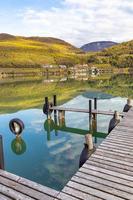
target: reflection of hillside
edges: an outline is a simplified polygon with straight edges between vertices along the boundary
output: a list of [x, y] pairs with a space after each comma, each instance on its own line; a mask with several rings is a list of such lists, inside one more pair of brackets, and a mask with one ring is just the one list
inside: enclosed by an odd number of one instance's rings
[[122, 74], [118, 75], [114, 75], [105, 73], [103, 73], [93, 77], [90, 75], [79, 76], [79, 78], [70, 76], [66, 78], [67, 77], [50, 77], [47, 79], [44, 77], [25, 78], [5, 79], [1, 80], [0, 89], [1, 93], [0, 104], [0, 113], [7, 113], [17, 111], [21, 109], [36, 108], [42, 107], [44, 102], [44, 97], [48, 95], [52, 99], [53, 94], [57, 94], [58, 98], [58, 104], [65, 102], [70, 99], [77, 95], [81, 91], [97, 90], [103, 91], [116, 96], [133, 97], [133, 92], [132, 90], [133, 86], [132, 75], [126, 75]]

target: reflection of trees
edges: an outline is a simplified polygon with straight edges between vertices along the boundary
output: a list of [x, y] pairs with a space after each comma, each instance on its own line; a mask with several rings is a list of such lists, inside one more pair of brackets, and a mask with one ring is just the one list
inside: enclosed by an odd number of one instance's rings
[[[128, 96], [133, 97], [133, 92], [131, 89], [133, 85], [132, 76], [133, 75], [119, 75], [105, 74], [101, 74], [97, 77], [92, 79], [89, 76], [87, 81], [67, 80], [66, 82], [44, 83], [43, 84], [42, 79], [37, 78], [29, 80], [16, 81], [8, 83], [8, 79], [6, 83], [0, 84], [1, 97], [0, 100], [0, 112], [3, 113], [12, 112], [17, 111], [22, 109], [35, 108], [42, 107], [43, 101], [44, 101], [44, 97], [47, 96], [52, 97], [53, 95], [53, 90], [58, 96], [58, 100], [59, 104], [63, 102], [66, 102], [67, 100], [72, 98], [77, 95], [80, 91], [93, 89], [93, 90], [97, 89], [102, 90], [111, 94], [118, 96], [118, 95], [127, 97]], [[123, 93], [122, 90], [122, 86], [123, 88]], [[57, 81], [57, 77], [55, 77], [56, 79]]]
[[132, 75], [126, 74], [128, 75], [120, 74], [119, 75], [115, 75], [111, 77], [108, 81], [103, 81], [102, 85], [101, 86], [103, 90], [104, 88], [104, 91], [116, 96], [129, 97], [133, 98], [133, 89], [132, 91], [133, 86], [133, 82]]

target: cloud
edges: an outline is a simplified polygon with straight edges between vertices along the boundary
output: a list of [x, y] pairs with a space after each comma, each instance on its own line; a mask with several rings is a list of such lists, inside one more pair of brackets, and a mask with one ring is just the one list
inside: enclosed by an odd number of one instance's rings
[[62, 7], [55, 6], [48, 10], [42, 10], [44, 9], [37, 10], [28, 8], [21, 12], [20, 16], [22, 24], [25, 34], [27, 30], [28, 35], [32, 35], [49, 36], [60, 38], [65, 40], [77, 46], [80, 46], [85, 43], [94, 41], [103, 40], [124, 41], [129, 40], [133, 38], [133, 32], [132, 34], [133, 26], [132, 20], [133, 16], [133, 1], [129, 0], [110, 0], [112, 1], [104, 0], [100, 0], [102, 1], [96, 0], [63, 0], [61, 6]]

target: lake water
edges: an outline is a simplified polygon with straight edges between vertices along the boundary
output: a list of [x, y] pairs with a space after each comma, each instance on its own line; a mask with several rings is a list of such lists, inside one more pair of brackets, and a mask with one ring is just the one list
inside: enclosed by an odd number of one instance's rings
[[[111, 91], [118, 78], [108, 84], [113, 86], [108, 89], [107, 84], [103, 92], [100, 91], [100, 87], [96, 90], [98, 86], [96, 84], [97, 80], [90, 83], [82, 82], [72, 82], [74, 81], [65, 82], [47, 83], [41, 79], [21, 81], [10, 80], [12, 81], [1, 83], [0, 118], [0, 135], [2, 135], [4, 151], [4, 162], [6, 170], [13, 173], [53, 188], [57, 190], [61, 190], [79, 168], [79, 161], [80, 155], [84, 147], [84, 141], [85, 143], [84, 135], [89, 132], [89, 123], [88, 114], [66, 112], [64, 125], [60, 125], [57, 118], [57, 124], [58, 128], [54, 129], [54, 125], [55, 121], [53, 113], [52, 116], [51, 125], [49, 128], [47, 119], [42, 111], [43, 101], [45, 96], [51, 96], [56, 93], [60, 104], [62, 104], [66, 107], [84, 108], [88, 108], [89, 99], [93, 99], [94, 97], [98, 97], [98, 110], [113, 110], [122, 111], [126, 102], [127, 96], [123, 89], [123, 95], [119, 95], [121, 91], [121, 87], [116, 97]], [[112, 117], [98, 115], [97, 131], [100, 134], [93, 137], [96, 148], [103, 140], [107, 134], [109, 121]], [[19, 118], [24, 122], [25, 128], [20, 138], [16, 138], [9, 128], [9, 121], [14, 118]], [[126, 79], [123, 78], [122, 86], [127, 84]], [[18, 151], [18, 145], [22, 145], [21, 146]], [[106, 87], [108, 93], [107, 95], [105, 89]], [[106, 83], [102, 83], [104, 88], [105, 84]], [[129, 85], [132, 86], [132, 81]]]

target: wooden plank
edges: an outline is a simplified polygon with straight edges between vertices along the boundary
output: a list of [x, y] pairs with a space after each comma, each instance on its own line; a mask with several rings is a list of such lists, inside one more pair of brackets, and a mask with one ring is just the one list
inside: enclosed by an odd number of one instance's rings
[[128, 151], [125, 147], [125, 151], [123, 148], [122, 150], [116, 147], [116, 148], [112, 146], [105, 145], [101, 145], [99, 148], [99, 149], [105, 151], [103, 150], [108, 150], [112, 152], [122, 153], [122, 154], [126, 156], [126, 155], [130, 155], [133, 156], [133, 150]]
[[30, 188], [18, 183], [3, 177], [0, 177], [0, 184], [4, 185], [5, 186], [9, 187], [14, 190], [21, 193], [22, 194], [27, 195], [25, 196], [30, 197], [34, 199], [34, 198], [40, 200], [46, 199], [50, 200], [54, 199], [48, 195], [44, 194], [45, 193], [38, 192], [38, 191], [31, 188]]
[[56, 199], [53, 200], [55, 200], [59, 199], [64, 200], [77, 200], [77, 196], [76, 198], [71, 195], [65, 194], [67, 193], [60, 192]]
[[[108, 150], [103, 149], [105, 150], [101, 150], [100, 147], [97, 151], [98, 154], [98, 152], [107, 153], [111, 155], [115, 155], [122, 158], [125, 158], [125, 155], [121, 153], [115, 152], [112, 151], [114, 150], [111, 151], [107, 149]], [[132, 156], [128, 155], [126, 155], [126, 160], [133, 163]]]
[[132, 166], [133, 168], [133, 165], [129, 162], [124, 161], [122, 160], [123, 161], [110, 157], [112, 158], [104, 156], [96, 154], [94, 155], [92, 155], [94, 156], [89, 159], [91, 159], [95, 158], [93, 159], [98, 158], [100, 160], [104, 160], [109, 161], [113, 164], [119, 164], [124, 167], [127, 168], [125, 167], [130, 167], [131, 170], [132, 168], [133, 170]]
[[51, 188], [44, 186], [32, 181], [26, 179], [21, 177], [18, 182], [19, 183], [22, 185], [24, 185], [35, 190], [48, 195], [52, 197], [56, 197], [59, 193], [59, 191], [57, 191]]
[[30, 190], [30, 188], [40, 192], [48, 195], [52, 197], [56, 197], [57, 196], [59, 192], [55, 190], [39, 184], [24, 178], [18, 176], [13, 174], [6, 171], [0, 170], [0, 176], [4, 178], [5, 178], [10, 181], [11, 180], [15, 182], [19, 183], [24, 186], [28, 187]]
[[[78, 190], [82, 192], [83, 194], [83, 192], [89, 194], [89, 195], [93, 195], [95, 197], [107, 200], [107, 199], [110, 200], [120, 200], [123, 198], [117, 197], [116, 196], [112, 194], [112, 195], [108, 193], [102, 191], [98, 189], [96, 189], [90, 186], [88, 186], [81, 184], [71, 181], [69, 181], [67, 185], [67, 186]], [[92, 196], [91, 199], [93, 199]]]
[[133, 182], [132, 182], [128, 180], [124, 180], [124, 179], [119, 177], [119, 178], [116, 176], [114, 176], [107, 171], [102, 171], [98, 168], [95, 167], [95, 169], [91, 169], [91, 165], [89, 170], [89, 168], [85, 168], [83, 167], [79, 169], [79, 172], [84, 173], [87, 175], [91, 175], [90, 174], [97, 177], [102, 178], [106, 180], [114, 182], [119, 184], [122, 185], [128, 186], [129, 188], [131, 187], [132, 189], [133, 185]]
[[130, 176], [133, 176], [133, 172], [132, 171], [128, 171], [124, 169], [118, 168], [114, 166], [108, 165], [104, 163], [105, 164], [96, 161], [94, 160], [90, 160], [86, 162], [86, 164], [94, 166], [100, 167], [104, 169], [110, 170], [116, 172]]
[[99, 177], [95, 176], [90, 173], [91, 174], [87, 174], [82, 172], [77, 172], [75, 175], [75, 176], [89, 180], [93, 181], [101, 185], [105, 185], [110, 187], [115, 188], [121, 191], [124, 191], [133, 195], [133, 189], [130, 187], [117, 183], [111, 180], [104, 179], [104, 177]]
[[123, 151], [126, 150], [126, 152], [130, 152], [130, 154], [133, 150], [129, 148], [126, 147], [125, 149], [125, 146], [123, 147], [116, 145], [118, 144], [112, 143], [107, 143], [109, 144], [103, 143], [105, 144], [101, 144], [99, 148], [100, 149], [102, 147], [106, 147], [119, 150]]
[[116, 131], [121, 132], [119, 131], [124, 132], [129, 132], [133, 133], [133, 132], [132, 128], [128, 127], [119, 126], [119, 123], [112, 132], [118, 132]]
[[13, 198], [11, 199], [20, 200], [35, 200], [35, 198], [28, 197], [28, 196], [21, 193], [17, 191], [12, 189], [9, 187], [3, 186], [5, 185], [0, 184], [0, 194], [2, 194], [6, 196]]
[[125, 162], [130, 163], [130, 166], [133, 166], [133, 163], [130, 162], [129, 159], [128, 159], [125, 157], [119, 157], [116, 155], [110, 154], [106, 152], [102, 153], [104, 152], [97, 151], [96, 150], [95, 155], [100, 155], [104, 157], [112, 158], [113, 159], [117, 159], [117, 160]]
[[8, 172], [0, 169], [0, 176], [2, 176], [8, 178], [17, 182], [20, 178], [20, 177], [14, 174]]
[[[112, 133], [107, 137], [110, 138], [114, 139], [112, 138], [116, 139], [115, 138], [117, 139], [124, 140], [126, 141], [127, 140], [133, 140], [133, 137], [130, 133], [126, 134], [128, 133], [124, 134], [120, 134], [122, 133], [115, 134], [113, 133], [112, 135]], [[132, 134], [133, 134], [133, 133], [132, 132]]]
[[[111, 187], [101, 183], [101, 184], [95, 182], [91, 180], [88, 180], [84, 178], [74, 176], [71, 180], [72, 181], [76, 183], [78, 183], [88, 187], [88, 186], [92, 186], [90, 187], [94, 189], [98, 190], [97, 189], [101, 192], [102, 192], [106, 193], [103, 195], [107, 194], [112, 195], [112, 194], [117, 197], [124, 198], [129, 200], [133, 198], [133, 194], [128, 193], [124, 191], [119, 190], [113, 187]], [[103, 198], [102, 195], [101, 198]]]
[[94, 161], [98, 163], [101, 163], [102, 164], [111, 166], [116, 167], [119, 169], [119, 168], [122, 169], [133, 172], [133, 168], [132, 167], [127, 165], [123, 165], [122, 163], [120, 164], [121, 163], [117, 163], [107, 160], [101, 158], [103, 157], [93, 157], [91, 158], [90, 158], [88, 162], [90, 161]]
[[[89, 110], [87, 109], [71, 108], [56, 106], [54, 106], [50, 108], [50, 110], [63, 111], [76, 112], [78, 112], [81, 113], [79, 112], [84, 113], [89, 113]], [[94, 114], [107, 115], [112, 115], [110, 116], [114, 115], [114, 111], [104, 111], [96, 110], [92, 110], [93, 115]], [[121, 111], [120, 116], [124, 116], [126, 114], [122, 112]]]
[[[112, 144], [117, 146], [118, 147], [123, 147], [121, 148], [125, 149], [125, 145], [123, 143], [119, 142], [114, 142], [112, 143], [105, 140], [102, 144], [102, 145], [106, 144], [109, 145], [107, 144], [111, 145], [112, 145]], [[133, 146], [126, 146], [126, 149], [133, 150]]]
[[88, 169], [92, 169], [92, 170], [96, 169], [100, 172], [106, 173], [113, 176], [120, 178], [121, 178], [128, 181], [133, 182], [133, 177], [128, 175], [117, 172], [110, 169], [111, 170], [107, 169], [106, 169], [102, 167], [93, 166], [88, 164], [84, 164], [83, 167]]
[[88, 192], [81, 192], [83, 191], [78, 189], [80, 188], [76, 188], [67, 186], [63, 189], [63, 192], [72, 196], [78, 199], [89, 200], [101, 200], [101, 198], [99, 197], [97, 197], [87, 193]]
[[[125, 150], [127, 146], [130, 147], [132, 147], [133, 145], [133, 141], [132, 140], [127, 138], [126, 140], [124, 139], [115, 138], [111, 137], [112, 138], [107, 138], [106, 141], [107, 142], [113, 143], [112, 144], [116, 142], [117, 143], [118, 142], [119, 143], [123, 143], [121, 144], [125, 145]], [[104, 143], [103, 144], [104, 146]]]
[[13, 200], [13, 199], [9, 197], [2, 194], [0, 194], [0, 200]]

